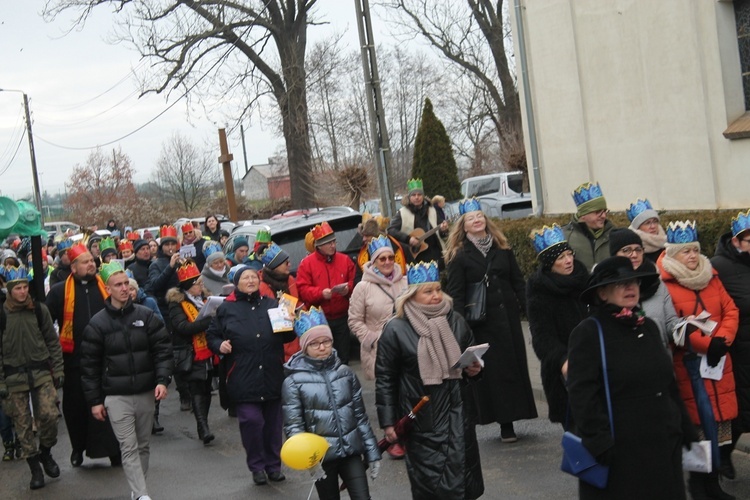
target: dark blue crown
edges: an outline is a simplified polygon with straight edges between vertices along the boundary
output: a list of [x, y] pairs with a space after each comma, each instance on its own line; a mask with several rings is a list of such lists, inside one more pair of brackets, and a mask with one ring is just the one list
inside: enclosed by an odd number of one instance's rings
[[744, 231], [750, 229], [750, 209], [746, 213], [739, 212], [737, 216], [732, 218], [731, 224], [732, 228], [732, 235], [735, 237]]
[[598, 182], [594, 183], [587, 182], [587, 183], [580, 185], [572, 194], [575, 203], [577, 207], [590, 200], [597, 198], [604, 196], [603, 195]]
[[260, 259], [264, 266], [268, 266], [273, 260], [282, 250], [282, 248], [272, 241], [263, 251], [260, 255]]
[[418, 285], [435, 282], [439, 282], [439, 271], [438, 264], [434, 261], [427, 263], [422, 262], [415, 264], [410, 264], [407, 268], [407, 279], [409, 285]]
[[540, 253], [556, 244], [562, 243], [567, 241], [565, 237], [562, 229], [558, 224], [554, 223], [551, 227], [545, 225], [542, 229], [533, 230], [530, 236], [532, 240], [535, 251], [539, 254]]
[[57, 248], [58, 252], [66, 251], [72, 247], [74, 242], [69, 239], [65, 239], [57, 243]]
[[204, 257], [208, 257], [212, 254], [218, 252], [222, 252], [222, 247], [220, 243], [215, 241], [207, 241], [203, 246], [203, 251]]
[[373, 255], [376, 251], [382, 248], [387, 247], [393, 250], [393, 247], [388, 236], [381, 235], [376, 238], [373, 238], [368, 245], [368, 249], [369, 255]]
[[459, 204], [459, 214], [462, 215], [474, 211], [480, 211], [482, 210], [480, 202], [473, 197], [472, 198], [463, 200]]
[[647, 210], [653, 210], [652, 206], [648, 199], [637, 199], [636, 202], [632, 203], [626, 211], [626, 215], [631, 223], [638, 215]]
[[13, 281], [29, 280], [28, 272], [27, 268], [22, 266], [18, 267], [6, 267], [0, 268], [0, 274], [3, 278], [6, 283]]
[[669, 223], [666, 233], [667, 235], [667, 243], [674, 244], [683, 244], [687, 243], [698, 242], [698, 234], [695, 221], [674, 221]]
[[314, 306], [307, 311], [301, 311], [297, 313], [294, 322], [294, 330], [298, 337], [300, 337], [309, 330], [314, 327], [323, 325], [328, 326], [328, 323], [322, 309]]

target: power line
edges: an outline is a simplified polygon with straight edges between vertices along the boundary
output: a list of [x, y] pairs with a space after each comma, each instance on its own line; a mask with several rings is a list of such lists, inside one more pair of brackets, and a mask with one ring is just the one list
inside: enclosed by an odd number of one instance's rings
[[7, 165], [0, 170], [0, 176], [7, 172], [7, 171], [10, 167], [15, 159], [17, 155], [24, 138], [25, 134], [25, 130], [24, 130], [21, 135], [20, 137], [14, 153]]

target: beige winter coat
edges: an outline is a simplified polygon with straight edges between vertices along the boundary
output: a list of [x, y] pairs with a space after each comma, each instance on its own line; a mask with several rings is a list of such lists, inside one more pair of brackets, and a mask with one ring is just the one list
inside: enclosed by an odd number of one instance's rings
[[372, 261], [364, 265], [362, 281], [356, 285], [350, 299], [348, 315], [348, 324], [351, 331], [358, 338], [361, 345], [361, 363], [366, 379], [374, 381], [375, 375], [374, 370], [377, 348], [377, 342], [382, 332], [383, 325], [393, 316], [395, 299], [408, 288], [407, 280], [399, 266], [394, 266], [393, 277], [392, 281], [376, 273], [372, 266]]

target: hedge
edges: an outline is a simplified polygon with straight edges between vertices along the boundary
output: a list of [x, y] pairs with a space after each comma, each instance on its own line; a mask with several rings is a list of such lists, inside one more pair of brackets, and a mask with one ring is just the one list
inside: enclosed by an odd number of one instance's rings
[[[538, 266], [534, 249], [528, 236], [532, 229], [556, 223], [562, 226], [571, 221], [571, 214], [555, 216], [533, 217], [514, 220], [504, 220], [494, 219], [508, 239], [517, 259], [524, 276], [528, 277]], [[711, 258], [714, 253], [719, 237], [723, 234], [731, 230], [731, 218], [737, 216], [741, 209], [732, 210], [696, 211], [668, 211], [660, 212], [660, 221], [665, 230], [670, 221], [695, 220], [701, 245], [701, 252]], [[629, 227], [629, 222], [624, 212], [611, 212], [608, 217], [615, 227]]]

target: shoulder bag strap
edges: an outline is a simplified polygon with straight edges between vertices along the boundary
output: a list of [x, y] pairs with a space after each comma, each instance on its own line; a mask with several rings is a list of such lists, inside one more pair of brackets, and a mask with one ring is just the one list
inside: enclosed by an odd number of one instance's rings
[[597, 325], [600, 343], [600, 348], [605, 391], [611, 432], [612, 436], [614, 437], [613, 419], [612, 414], [611, 398], [608, 378], [606, 356], [602, 328], [601, 324], [597, 318], [592, 317], [592, 319]]

